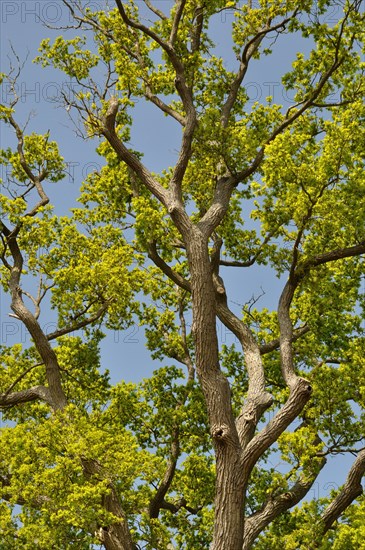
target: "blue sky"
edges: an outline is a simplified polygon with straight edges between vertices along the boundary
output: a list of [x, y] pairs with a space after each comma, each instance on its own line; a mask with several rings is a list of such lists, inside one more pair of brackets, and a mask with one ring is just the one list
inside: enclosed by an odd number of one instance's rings
[[[81, 182], [90, 172], [101, 165], [101, 160], [94, 152], [96, 143], [77, 138], [74, 128], [63, 107], [54, 102], [53, 97], [68, 86], [67, 76], [50, 68], [44, 69], [31, 63], [37, 52], [38, 45], [43, 38], [56, 37], [65, 31], [51, 30], [42, 24], [42, 20], [52, 26], [60, 26], [69, 20], [68, 12], [60, 1], [2, 0], [0, 4], [1, 14], [1, 71], [7, 72], [9, 63], [10, 42], [22, 61], [28, 59], [18, 80], [19, 92], [22, 97], [17, 106], [16, 117], [22, 125], [31, 113], [28, 130], [43, 133], [50, 129], [52, 139], [58, 141], [60, 150], [68, 165], [68, 173], [65, 179], [57, 184], [48, 184], [47, 191], [58, 214], [64, 215], [75, 205]], [[159, 171], [173, 163], [176, 157], [179, 144], [180, 128], [177, 123], [164, 117], [154, 106], [141, 103], [137, 107], [132, 130], [132, 144], [134, 148], [144, 152], [144, 162], [153, 171]], [[102, 364], [111, 370], [113, 382], [122, 378], [134, 381], [139, 380], [160, 365], [153, 362], [144, 346], [143, 330], [136, 325], [127, 330], [119, 332], [110, 332], [102, 345]], [[275, 54], [269, 58], [252, 64], [246, 78], [246, 87], [252, 102], [262, 100], [271, 94], [275, 102], [289, 104], [291, 99], [283, 93], [280, 84], [280, 76], [289, 69], [296, 52], [309, 47], [300, 38], [282, 37], [275, 47]], [[256, 268], [246, 271], [234, 270], [227, 276], [231, 307], [237, 312], [244, 303], [265, 291], [259, 304], [275, 308], [282, 283], [264, 268]], [[9, 345], [21, 341], [26, 345], [29, 341], [29, 337], [17, 321], [9, 317], [9, 301], [3, 294], [0, 301], [1, 311], [1, 343]], [[352, 459], [332, 460], [333, 464], [315, 484], [309, 497], [325, 493], [335, 485], [343, 481]], [[217, 43], [217, 51], [226, 56], [229, 64], [234, 61], [227, 42], [227, 28], [230, 24], [229, 15], [221, 14], [214, 19], [211, 29]], [[234, 336], [218, 323], [218, 333], [221, 343], [231, 344], [235, 341]], [[15, 144], [13, 136], [2, 128], [0, 139], [0, 146], [4, 147]], [[92, 9], [101, 9], [106, 2], [97, 1], [84, 2]], [[165, 9], [170, 0], [159, 0], [154, 3], [161, 9]], [[44, 324], [54, 322], [50, 312], [43, 319]], [[10, 99], [5, 88], [1, 101]], [[328, 17], [337, 17], [334, 10]]]
[[[48, 184], [47, 191], [58, 215], [65, 215], [76, 203], [81, 182], [91, 172], [101, 166], [102, 160], [95, 153], [96, 142], [82, 140], [76, 136], [74, 127], [65, 109], [53, 98], [69, 88], [70, 82], [67, 76], [49, 67], [45, 69], [31, 62], [37, 54], [40, 41], [48, 36], [54, 38], [64, 31], [47, 29], [41, 20], [52, 26], [61, 26], [68, 22], [68, 13], [59, 1], [42, 2], [20, 1], [2, 1], [1, 70], [6, 71], [9, 65], [8, 56], [12, 45], [22, 62], [27, 59], [18, 81], [19, 93], [22, 97], [16, 108], [16, 118], [22, 125], [30, 116], [28, 130], [43, 133], [50, 129], [52, 139], [58, 141], [61, 153], [68, 165], [68, 175], [58, 184]], [[179, 125], [150, 104], [138, 102], [132, 128], [132, 146], [144, 153], [144, 162], [153, 171], [160, 171], [176, 161], [181, 129]], [[130, 357], [134, 365], [132, 379], [140, 379], [151, 367], [150, 357], [141, 344], [143, 333], [141, 327], [136, 326], [120, 333], [112, 333], [103, 344], [103, 362], [119, 372], [121, 353], [127, 365]], [[236, 311], [253, 296], [261, 295], [263, 289], [266, 293], [262, 300], [269, 307], [275, 307], [281, 286], [273, 274], [268, 281], [266, 269], [258, 267], [246, 271], [223, 269], [222, 273], [232, 283], [230, 293], [231, 305]], [[272, 94], [278, 102], [286, 100], [280, 88], [280, 71], [290, 68], [290, 58], [287, 54], [288, 50], [285, 44], [280, 46], [275, 64], [271, 61], [253, 67], [247, 78], [247, 88], [253, 102]], [[226, 27], [230, 23], [225, 13], [217, 16], [212, 27], [212, 32], [217, 38], [217, 51], [223, 51], [230, 65], [234, 60], [231, 52], [220, 36], [226, 40]], [[27, 335], [17, 322], [7, 317], [4, 298], [1, 313], [3, 335], [9, 343], [19, 337], [26, 341]], [[217, 324], [221, 343], [231, 344], [235, 338], [225, 327]], [[15, 145], [14, 134], [2, 130], [2, 146]], [[3, 103], [11, 99], [11, 93], [5, 88], [2, 92]], [[102, 7], [103, 1], [86, 3], [92, 7]], [[155, 4], [165, 9], [167, 1], [161, 0]], [[128, 375], [128, 367], [122, 368], [123, 374]], [[135, 368], [137, 362], [144, 367]]]

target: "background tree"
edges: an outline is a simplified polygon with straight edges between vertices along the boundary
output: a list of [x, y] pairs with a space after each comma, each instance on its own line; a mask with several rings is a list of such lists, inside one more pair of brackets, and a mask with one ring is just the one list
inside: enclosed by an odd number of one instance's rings
[[[178, 0], [161, 8], [151, 2], [115, 2], [115, 8], [93, 12], [80, 1], [63, 1], [74, 21], [70, 35], [42, 42], [37, 62], [62, 69], [75, 83], [74, 95], [62, 97], [66, 106], [87, 137], [98, 139], [97, 151], [106, 164], [83, 181], [79, 206], [70, 217], [55, 217], [47, 195], [48, 182], [58, 182], [65, 174], [64, 162], [50, 134], [27, 133], [16, 117], [16, 70], [1, 77], [14, 92], [13, 103], [1, 106], [1, 120], [15, 132], [18, 148], [1, 150], [1, 161], [10, 177], [3, 183], [1, 235], [2, 285], [11, 298], [12, 316], [25, 325], [32, 338], [32, 346], [1, 347], [1, 406], [10, 424], [2, 429], [0, 468], [2, 507], [0, 548], [89, 548], [98, 543], [109, 549], [155, 548], [228, 549], [363, 548], [363, 504], [361, 480], [365, 470], [364, 419], [363, 255], [365, 251], [364, 108], [364, 15], [360, 1], [342, 2], [337, 22], [330, 24], [325, 17], [332, 2], [261, 2], [256, 6], [239, 2]], [[147, 348], [165, 365], [137, 385], [122, 381], [113, 386], [100, 365], [99, 346], [103, 328], [120, 329], [137, 320], [146, 327]], [[175, 165], [153, 174], [129, 143], [134, 111], [139, 100], [146, 100], [181, 127], [181, 144]], [[293, 93], [296, 101], [286, 109], [269, 97], [250, 106], [244, 85], [248, 67], [268, 55], [290, 33], [308, 40], [310, 53], [294, 55], [291, 70], [282, 76], [283, 88]], [[329, 456], [341, 453], [355, 456], [343, 487], [325, 498], [305, 500]], [[267, 265], [268, 277], [279, 277], [283, 288], [276, 309], [259, 308], [245, 282], [246, 269]], [[225, 61], [215, 49], [209, 23], [224, 10], [235, 17], [226, 38], [235, 54]], [[237, 313], [230, 307], [229, 268], [241, 271], [243, 308]], [[237, 345], [219, 346], [217, 319], [236, 336]], [[57, 313], [58, 328], [50, 334], [42, 328], [42, 318], [50, 315], [49, 306]], [[280, 472], [268, 465], [272, 455], [288, 465]]]

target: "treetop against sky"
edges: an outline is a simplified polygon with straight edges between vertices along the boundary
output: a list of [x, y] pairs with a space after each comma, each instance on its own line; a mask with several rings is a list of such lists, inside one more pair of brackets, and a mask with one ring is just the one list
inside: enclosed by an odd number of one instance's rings
[[[0, 458], [0, 549], [21, 548], [191, 549], [232, 550], [362, 549], [364, 537], [362, 482], [365, 469], [364, 422], [365, 376], [364, 360], [365, 146], [364, 7], [362, 1], [345, 2], [128, 1], [89, 2], [63, 0], [56, 2], [2, 2], [1, 23], [12, 43], [2, 65], [0, 115], [2, 130], [0, 161], [2, 167], [0, 241], [3, 327], [0, 368], [0, 404], [4, 420]], [[112, 339], [122, 331], [132, 331], [139, 330], [134, 349]], [[325, 480], [334, 480], [334, 491], [315, 490]], [[25, 43], [30, 55], [23, 63]]]

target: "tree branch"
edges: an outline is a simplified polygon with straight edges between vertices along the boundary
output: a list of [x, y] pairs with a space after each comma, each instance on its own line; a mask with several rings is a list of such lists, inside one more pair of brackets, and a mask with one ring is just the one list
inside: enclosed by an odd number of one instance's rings
[[289, 387], [295, 383], [296, 377], [293, 361], [293, 352], [292, 348], [293, 336], [293, 331], [292, 322], [290, 318], [290, 306], [296, 290], [299, 284], [309, 272], [311, 268], [341, 259], [358, 256], [365, 253], [365, 241], [355, 246], [339, 249], [318, 255], [301, 263], [298, 263], [297, 247], [294, 248], [293, 262], [288, 280], [279, 299], [278, 312], [278, 318], [280, 330], [280, 346], [281, 362], [283, 377], [286, 383]]
[[365, 473], [365, 449], [360, 451], [356, 459], [351, 467], [345, 483], [340, 492], [324, 511], [321, 517], [321, 522], [325, 532], [329, 530], [332, 525], [341, 515], [348, 506], [358, 497], [363, 493], [363, 489], [361, 481]]
[[199, 50], [201, 41], [201, 36], [203, 28], [204, 18], [204, 5], [196, 7], [194, 16], [194, 20], [196, 21], [194, 29], [192, 32], [191, 41], [191, 49], [192, 53], [193, 53]]
[[[274, 351], [280, 347], [280, 340], [281, 339], [277, 338], [265, 344], [263, 344], [259, 346], [261, 355], [264, 355], [270, 353]], [[305, 324], [305, 325], [294, 330], [293, 333], [291, 341], [293, 343], [304, 335], [308, 333], [310, 330], [309, 326]]]
[[228, 307], [227, 302], [227, 296], [217, 292], [216, 305], [217, 316], [226, 327], [237, 337], [241, 344], [244, 353], [245, 363], [248, 375], [248, 390], [245, 402], [236, 421], [236, 425], [242, 447], [244, 449], [252, 438], [259, 420], [263, 413], [272, 403], [272, 397], [266, 390], [266, 383], [264, 370], [261, 356], [260, 349], [252, 333], [246, 325], [237, 317], [231, 311]]
[[177, 503], [172, 503], [165, 500], [162, 502], [161, 509], [165, 509], [175, 514], [182, 508], [186, 509], [190, 514], [196, 515], [202, 508], [202, 505], [201, 507], [193, 508], [187, 505], [187, 502], [185, 498], [181, 498]]
[[130, 56], [135, 58], [138, 62], [141, 68], [145, 71], [146, 75], [145, 77], [142, 76], [145, 87], [144, 91], [145, 97], [157, 106], [160, 110], [174, 118], [176, 120], [184, 127], [186, 126], [186, 118], [164, 102], [157, 96], [153, 93], [148, 77], [148, 69], [141, 53], [138, 41], [137, 39], [136, 46], [136, 53], [132, 53], [129, 49], [127, 52]]
[[144, 25], [129, 18], [125, 11], [121, 0], [115, 0], [120, 14], [124, 22], [127, 26], [138, 30], [156, 42], [166, 53], [174, 68], [176, 75], [175, 82], [175, 86], [183, 104], [186, 115], [186, 123], [183, 134], [179, 157], [176, 163], [170, 185], [170, 190], [172, 194], [173, 208], [181, 208], [182, 204], [181, 184], [191, 153], [191, 145], [194, 131], [196, 124], [196, 113], [191, 89], [186, 82], [184, 66], [175, 51], [173, 47], [179, 23], [186, 0], [178, 0], [177, 10], [174, 18], [169, 43], [164, 41], [153, 31]]
[[43, 365], [43, 363], [38, 363], [34, 365], [33, 365], [25, 370], [26, 371], [22, 372], [10, 386], [6, 392], [4, 393], [2, 397], [4, 398], [10, 394], [10, 393], [13, 389], [30, 371], [39, 366]]
[[178, 0], [175, 2], [176, 6], [176, 10], [172, 25], [171, 31], [169, 39], [169, 44], [172, 48], [173, 47], [176, 40], [179, 26], [183, 13], [186, 2], [186, 0]]
[[33, 209], [25, 215], [32, 217], [38, 212], [39, 208], [43, 207], [49, 203], [49, 199], [45, 192], [41, 183], [47, 176], [47, 171], [43, 170], [40, 174], [37, 175], [33, 174], [25, 158], [24, 149], [24, 139], [23, 132], [19, 126], [11, 115], [9, 115], [8, 120], [12, 127], [14, 128], [18, 141], [17, 149], [21, 165], [24, 171], [37, 190], [40, 199], [39, 203], [35, 205]]
[[117, 6], [122, 19], [126, 26], [140, 31], [154, 41], [165, 51], [173, 66], [178, 77], [179, 77], [176, 82], [176, 87], [184, 106], [187, 116], [193, 104], [190, 88], [189, 88], [186, 83], [184, 75], [184, 67], [171, 44], [166, 42], [160, 38], [161, 37], [149, 28], [142, 24], [129, 18], [125, 11], [121, 0], [115, 0]]
[[68, 403], [62, 387], [58, 362], [56, 355], [49, 343], [38, 322], [24, 304], [22, 297], [22, 291], [20, 285], [20, 281], [23, 264], [23, 258], [16, 239], [16, 236], [1, 222], [3, 232], [6, 238], [9, 249], [13, 258], [14, 263], [11, 269], [9, 280], [9, 287], [12, 299], [11, 303], [11, 307], [16, 316], [23, 322], [33, 339], [36, 347], [41, 357], [46, 369], [46, 375], [53, 408], [55, 409], [61, 409]]
[[147, 7], [156, 15], [162, 20], [166, 20], [167, 18], [167, 16], [160, 10], [154, 6], [152, 4], [149, 0], [143, 0]]
[[297, 277], [303, 278], [306, 273], [313, 267], [321, 265], [334, 261], [351, 257], [359, 256], [365, 253], [365, 241], [362, 241], [358, 244], [350, 247], [338, 249], [318, 255], [314, 257], [304, 261], [303, 263], [298, 265], [297, 272]]
[[190, 282], [185, 279], [178, 273], [173, 270], [159, 255], [157, 251], [156, 242], [154, 241], [149, 244], [148, 253], [148, 257], [154, 262], [156, 266], [160, 268], [163, 273], [171, 280], [181, 288], [190, 292], [191, 292], [191, 287]]
[[298, 13], [300, 9], [296, 9], [290, 17], [288, 17], [276, 25], [270, 26], [270, 21], [259, 31], [252, 38], [246, 45], [243, 50], [238, 71], [234, 80], [231, 85], [229, 93], [226, 101], [222, 108], [221, 121], [222, 126], [225, 127], [229, 124], [229, 116], [236, 101], [239, 89], [246, 74], [251, 58], [257, 51], [264, 37], [269, 33], [280, 29], [284, 29], [286, 24], [292, 20]]
[[298, 376], [295, 383], [290, 389], [290, 394], [288, 400], [263, 429], [253, 437], [242, 454], [242, 464], [246, 471], [251, 469], [260, 457], [278, 438], [291, 423], [300, 413], [310, 398], [312, 389], [308, 381]]
[[274, 130], [259, 151], [250, 166], [239, 173], [235, 177], [235, 185], [244, 180], [254, 173], [263, 160], [266, 146], [270, 143], [287, 128], [293, 124], [302, 114], [315, 104], [316, 100], [319, 96], [325, 85], [336, 71], [342, 64], [345, 60], [345, 56], [339, 56], [339, 52], [344, 28], [344, 24], [348, 17], [350, 10], [345, 16], [341, 26], [337, 40], [333, 62], [329, 68], [321, 76], [317, 85], [310, 93], [309, 97], [302, 103], [301, 107], [290, 116], [289, 117], [289, 112], [300, 105], [293, 106], [288, 109], [285, 120]]
[[169, 201], [168, 193], [165, 188], [156, 181], [148, 170], [133, 153], [129, 151], [117, 135], [115, 129], [115, 121], [119, 106], [117, 97], [113, 96], [109, 101], [107, 112], [102, 123], [102, 132], [121, 160], [127, 164], [146, 186], [160, 201], [163, 205], [167, 206]]
[[[249, 517], [245, 521], [244, 540], [242, 550], [249, 550], [259, 534], [276, 518], [285, 511], [291, 508], [300, 502], [308, 493], [318, 476], [318, 472], [310, 478], [306, 476], [300, 479], [287, 491], [273, 498], [271, 497], [266, 501], [260, 510]], [[326, 463], [326, 459], [323, 459], [319, 467], [320, 471]]]
[[145, 97], [153, 103], [162, 111], [172, 117], [184, 127], [186, 126], [186, 118], [176, 111], [171, 107], [164, 102], [157, 96], [153, 93], [149, 85], [145, 79]]
[[17, 392], [10, 393], [6, 392], [5, 394], [0, 395], [0, 408], [6, 408], [24, 403], [40, 400], [46, 402], [53, 408], [54, 404], [49, 388], [39, 385], [40, 386], [35, 386], [28, 389]]
[[251, 267], [257, 260], [262, 253], [263, 247], [265, 245], [269, 242], [273, 235], [273, 232], [270, 231], [266, 236], [265, 238], [259, 246], [259, 247], [255, 254], [250, 259], [245, 262], [239, 261], [220, 260], [220, 265], [230, 267], [240, 267], [244, 268], [247, 267]]
[[[115, 518], [114, 522], [110, 525], [106, 527], [100, 527], [95, 534], [103, 544], [107, 550], [135, 550], [126, 516], [114, 485], [110, 482], [108, 485], [109, 492], [103, 496], [103, 505], [107, 511], [111, 513]], [[103, 473], [101, 465], [95, 460], [90, 458], [82, 457], [81, 461], [84, 472], [86, 478], [98, 477], [103, 477]]]
[[163, 478], [160, 483], [158, 488], [155, 494], [151, 500], [149, 506], [149, 514], [150, 518], [158, 518], [160, 510], [163, 506], [164, 500], [173, 480], [176, 468], [178, 458], [180, 454], [179, 435], [179, 429], [176, 427], [172, 435], [171, 448], [171, 452], [170, 457], [168, 461], [166, 470]]
[[109, 303], [104, 303], [98, 310], [95, 314], [91, 316], [68, 327], [61, 328], [47, 335], [46, 336], [49, 342], [50, 341], [64, 335], [74, 332], [91, 324], [95, 322], [102, 317], [102, 315], [108, 310]]

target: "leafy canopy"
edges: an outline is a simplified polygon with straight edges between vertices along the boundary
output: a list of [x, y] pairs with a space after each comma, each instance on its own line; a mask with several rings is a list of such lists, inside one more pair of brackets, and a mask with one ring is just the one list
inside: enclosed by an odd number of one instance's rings
[[[64, 2], [79, 29], [41, 42], [36, 63], [61, 69], [74, 83], [73, 94], [62, 98], [84, 136], [98, 140], [96, 151], [104, 166], [82, 181], [78, 206], [66, 217], [58, 217], [47, 196], [52, 184], [62, 186], [66, 168], [59, 144], [48, 134], [28, 132], [16, 118], [17, 95], [11, 105], [0, 105], [0, 120], [16, 133], [17, 146], [0, 150], [0, 162], [7, 176], [1, 184], [1, 285], [10, 296], [14, 317], [31, 332], [32, 345], [1, 345], [0, 396], [4, 422], [0, 455], [1, 549], [17, 548], [93, 548], [96, 543], [114, 549], [108, 533], [120, 525], [139, 548], [210, 548], [214, 523], [214, 501], [220, 476], [217, 446], [213, 440], [209, 394], [205, 386], [194, 316], [198, 307], [190, 295], [194, 279], [188, 241], [169, 201], [173, 195], [195, 228], [211, 227], [205, 237], [216, 294], [228, 296], [227, 306], [217, 305], [219, 320], [238, 337], [233, 345], [219, 345], [220, 368], [230, 385], [231, 413], [239, 420], [253, 399], [251, 356], [240, 335], [250, 333], [262, 357], [265, 389], [272, 397], [256, 420], [251, 439], [287, 404], [291, 390], [282, 354], [288, 324], [295, 374], [309, 381], [313, 396], [296, 414], [296, 423], [281, 430], [251, 465], [245, 504], [247, 534], [255, 522], [259, 529], [243, 548], [269, 549], [328, 548], [339, 550], [364, 548], [364, 499], [355, 492], [343, 509], [337, 502], [345, 489], [309, 500], [310, 490], [329, 456], [356, 455], [363, 471], [365, 384], [364, 316], [365, 189], [364, 166], [365, 116], [364, 14], [359, 2], [337, 3], [336, 22], [328, 16], [333, 2], [285, 1], [237, 2], [233, 1], [117, 2], [115, 8], [93, 11], [80, 2]], [[135, 323], [142, 325], [151, 359], [161, 362], [151, 376], [135, 384], [122, 380], [112, 384], [107, 365], [100, 365], [100, 342], [109, 329], [121, 330]], [[148, 102], [162, 113], [157, 133], [165, 131], [166, 116], [181, 128], [181, 146], [174, 166], [163, 166], [157, 174], [143, 164], [144, 151], [136, 151], [132, 138], [134, 114]], [[276, 104], [275, 96], [252, 102], [245, 87], [247, 67], [264, 65], [281, 42], [294, 49], [289, 70], [278, 76], [291, 105]], [[246, 270], [266, 269], [266, 303], [247, 282]], [[58, 327], [51, 333], [40, 329], [52, 314]], [[14, 70], [1, 79], [15, 90], [17, 74]], [[278, 285], [284, 288], [278, 309], [272, 288]], [[305, 51], [294, 51], [297, 38], [309, 46]], [[241, 306], [231, 304], [229, 297], [238, 293]], [[213, 30], [222, 15], [228, 22]], [[328, 524], [331, 504], [337, 513]], [[270, 517], [271, 502], [279, 511]], [[236, 268], [239, 280], [229, 276]]]

